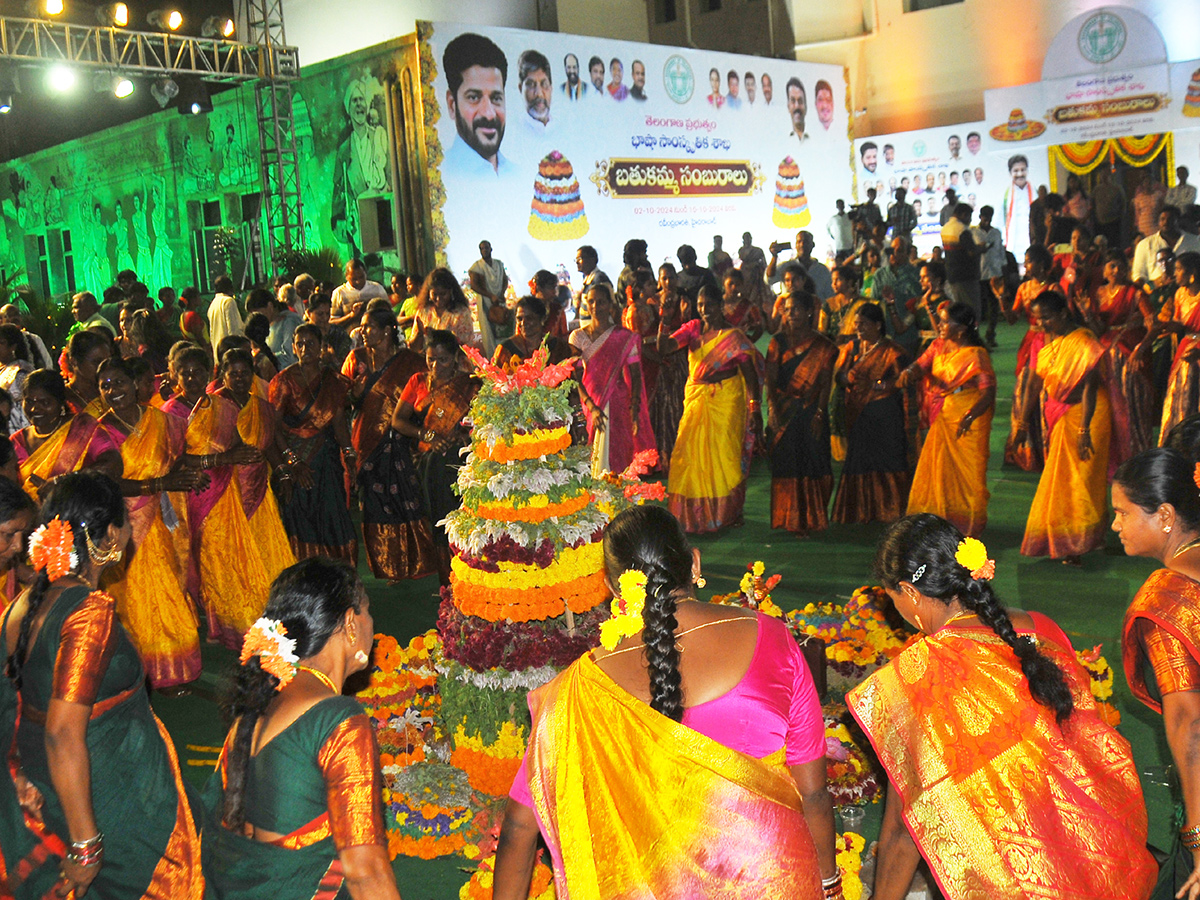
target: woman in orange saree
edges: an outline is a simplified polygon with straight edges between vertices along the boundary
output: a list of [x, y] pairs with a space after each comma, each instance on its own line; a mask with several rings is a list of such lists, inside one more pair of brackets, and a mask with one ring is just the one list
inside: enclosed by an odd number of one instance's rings
[[751, 456], [757, 434], [761, 434], [761, 379], [755, 365], [756, 352], [742, 331], [728, 327], [723, 317], [721, 293], [715, 287], [707, 286], [700, 290], [699, 302], [701, 319], [691, 321], [669, 336], [660, 329], [658, 343], [661, 353], [687, 347], [690, 372], [685, 394], [685, 406], [673, 452], [668, 483], [668, 506], [689, 533], [710, 532], [741, 523]]
[[532, 357], [544, 342], [549, 352], [547, 364], [555, 364], [569, 358], [573, 351], [569, 344], [561, 338], [547, 335], [545, 321], [548, 314], [545, 303], [537, 296], [524, 296], [516, 303], [516, 333], [498, 344], [492, 358], [493, 364], [510, 374]]
[[527, 898], [539, 832], [545, 837], [553, 859], [557, 897], [578, 900], [728, 898], [732, 900], [841, 900], [842, 890], [834, 852], [832, 804], [826, 786], [823, 721], [810, 673], [794, 640], [780, 622], [763, 614], [694, 602], [694, 583], [699, 576], [700, 554], [688, 547], [678, 521], [660, 507], [646, 505], [624, 511], [607, 526], [604, 537], [606, 579], [628, 610], [608, 621], [602, 645], [528, 697], [533, 723], [524, 762], [513, 784], [498, 845], [494, 885], [495, 900]]
[[873, 900], [902, 900], [923, 857], [948, 900], [1053, 896], [1065, 900], [1146, 900], [1157, 878], [1157, 864], [1146, 848], [1147, 814], [1129, 743], [1097, 713], [1090, 680], [1061, 629], [1045, 615], [1005, 610], [990, 584], [995, 569], [984, 546], [939, 517], [924, 513], [897, 521], [882, 538], [875, 565], [898, 612], [924, 635], [847, 695], [847, 704], [872, 744], [889, 777]]
[[120, 453], [115, 446], [100, 452], [98, 446], [92, 448], [91, 462], [87, 462], [87, 454], [97, 427], [97, 420], [88, 413], [73, 415], [67, 406], [64, 381], [58, 373], [51, 370], [37, 370], [27, 377], [22, 405], [31, 424], [12, 435], [11, 441], [17, 460], [24, 489], [31, 497], [39, 498], [54, 479], [84, 467], [85, 463], [115, 477], [119, 476], [121, 469]]
[[1188, 252], [1179, 254], [1175, 261], [1175, 281], [1177, 286], [1173, 298], [1165, 303], [1151, 329], [1151, 338], [1169, 334], [1179, 335], [1179, 342], [1174, 357], [1164, 398], [1159, 441], [1161, 445], [1174, 425], [1200, 410], [1200, 253]]
[[297, 362], [281, 371], [270, 384], [269, 401], [282, 419], [278, 433], [290, 476], [281, 494], [281, 515], [297, 560], [320, 554], [353, 562], [357, 561], [357, 542], [347, 503], [343, 456], [353, 464], [356, 455], [352, 445], [345, 410], [351, 382], [344, 376], [325, 367], [321, 361], [322, 334], [316, 325], [306, 324], [297, 328], [292, 341]]
[[910, 487], [909, 436], [906, 432], [905, 398], [898, 380], [908, 360], [905, 350], [883, 335], [883, 312], [877, 304], [862, 304], [855, 318], [858, 337], [842, 346], [836, 368], [835, 379], [844, 389], [844, 411], [848, 437], [846, 457], [833, 506], [832, 519], [839, 523], [889, 522], [899, 518], [904, 512]]
[[202, 671], [196, 610], [186, 591], [186, 578], [177, 558], [171, 533], [164, 517], [166, 491], [190, 491], [200, 487], [204, 479], [198, 469], [175, 468], [184, 451], [185, 422], [139, 403], [127, 359], [116, 358], [102, 363], [99, 373], [99, 390], [108, 410], [101, 418], [98, 433], [101, 446], [119, 446], [124, 466], [120, 486], [133, 531], [129, 555], [122, 566], [115, 566], [104, 586], [116, 601], [117, 613], [136, 647], [153, 689], [169, 688], [193, 682]]
[[359, 406], [351, 437], [357, 456], [358, 470], [356, 474], [361, 496], [363, 541], [374, 577], [391, 582], [423, 577], [437, 570], [430, 523], [422, 514], [409, 441], [392, 433], [391, 420], [402, 390], [413, 375], [426, 369], [422, 355], [400, 346], [396, 319], [390, 310], [374, 309], [362, 317], [363, 348], [353, 351], [343, 366], [343, 375], [352, 380], [351, 395]]
[[1138, 700], [1163, 717], [1167, 743], [1174, 761], [1184, 810], [1179, 832], [1173, 836], [1170, 854], [1160, 871], [1156, 900], [1165, 900], [1179, 892], [1194, 892], [1200, 884], [1200, 843], [1195, 826], [1200, 823], [1200, 768], [1191, 749], [1192, 737], [1200, 727], [1200, 496], [1195, 487], [1195, 465], [1191, 457], [1170, 448], [1145, 451], [1119, 467], [1112, 486], [1113, 524], [1127, 555], [1152, 558], [1162, 563], [1137, 592], [1125, 615], [1122, 646], [1123, 666], [1131, 692]]
[[1103, 546], [1107, 522], [1107, 465], [1112, 426], [1109, 400], [1099, 372], [1104, 350], [1088, 328], [1073, 328], [1068, 319], [1065, 299], [1055, 291], [1045, 291], [1033, 301], [1033, 311], [1048, 340], [1039, 353], [1034, 374], [1026, 390], [1040, 393], [1046, 461], [1030, 511], [1020, 552], [1027, 556], [1049, 556], [1069, 565], [1078, 565], [1080, 555]]
[[986, 478], [996, 383], [990, 357], [977, 331], [974, 313], [969, 306], [960, 303], [938, 310], [939, 337], [907, 371], [925, 375], [924, 402], [930, 425], [913, 478], [907, 509], [908, 514], [927, 512], [942, 516], [970, 537], [979, 537], [987, 523], [988, 492]]
[[1010, 414], [1010, 432], [1005, 445], [1004, 461], [1025, 471], [1040, 471], [1044, 464], [1040, 412], [1038, 408], [1026, 408], [1026, 404], [1039, 402], [1037, 395], [1028, 391], [1028, 382], [1033, 378], [1038, 354], [1047, 339], [1032, 314], [1032, 301], [1046, 290], [1061, 290], [1058, 284], [1051, 276], [1052, 258], [1045, 246], [1030, 246], [1025, 255], [1026, 278], [1018, 287], [1012, 308], [1003, 312], [1010, 326], [1018, 321], [1023, 312], [1029, 325], [1017, 351], [1016, 380]]
[[833, 487], [828, 425], [826, 417], [834, 363], [838, 352], [832, 341], [813, 330], [811, 323], [813, 304], [811, 295], [795, 291], [784, 303], [781, 329], [769, 344], [766, 366], [766, 389], [769, 407], [767, 442], [771, 476], [771, 528], [785, 528], [804, 537], [810, 530], [823, 530], [828, 524], [827, 510]]
[[268, 579], [272, 581], [286, 568], [296, 561], [281, 519], [277, 502], [269, 481], [272, 469], [284, 469], [284, 461], [277, 445], [277, 414], [272, 406], [253, 391], [257, 380], [253, 357], [247, 350], [228, 350], [220, 363], [219, 376], [222, 386], [216, 393], [238, 405], [237, 431], [243, 445], [257, 450], [261, 457], [256, 461], [236, 465], [235, 470], [242, 506]]

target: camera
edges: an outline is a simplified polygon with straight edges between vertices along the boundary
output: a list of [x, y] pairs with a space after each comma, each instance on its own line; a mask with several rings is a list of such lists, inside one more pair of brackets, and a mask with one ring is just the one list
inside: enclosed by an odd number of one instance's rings
[[769, 249], [772, 256], [776, 256], [781, 252], [790, 248], [791, 244], [787, 242], [774, 242], [769, 245]]

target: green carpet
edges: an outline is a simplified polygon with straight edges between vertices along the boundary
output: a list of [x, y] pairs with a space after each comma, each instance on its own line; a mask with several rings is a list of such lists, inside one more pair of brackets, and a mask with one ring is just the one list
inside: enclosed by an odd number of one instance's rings
[[[1170, 758], [1159, 717], [1131, 698], [1120, 665], [1120, 631], [1124, 611], [1139, 585], [1157, 565], [1154, 561], [1126, 558], [1113, 535], [1104, 551], [1085, 556], [1082, 569], [1070, 569], [1049, 560], [1026, 559], [1018, 554], [1025, 521], [1038, 476], [1001, 466], [1011, 404], [1016, 350], [1025, 327], [1001, 328], [1001, 348], [992, 355], [1000, 386], [991, 440], [989, 525], [983, 538], [997, 563], [995, 586], [1005, 605], [1044, 612], [1058, 622], [1079, 649], [1100, 643], [1115, 671], [1114, 702], [1123, 717], [1119, 730], [1131, 742], [1149, 807], [1152, 844], [1167, 846], [1172, 804], [1166, 781]], [[763, 558], [768, 572], [784, 576], [773, 597], [786, 610], [814, 602], [846, 599], [857, 586], [873, 583], [872, 562], [881, 526], [834, 526], [805, 540], [769, 528], [769, 474], [763, 461], [756, 461], [749, 483], [744, 526], [720, 535], [697, 538], [710, 593], [734, 591], [747, 563]], [[210, 646], [205, 648], [205, 673], [193, 696], [169, 699], [155, 695], [154, 706], [175, 740], [187, 777], [199, 785], [209, 776], [225, 732], [215, 697], [220, 676], [234, 660], [233, 653]], [[369, 593], [377, 631], [391, 634], [403, 642], [436, 625], [436, 578], [390, 587], [373, 579], [365, 565], [360, 568]], [[431, 861], [400, 859], [395, 867], [402, 895], [408, 900], [454, 900], [467, 875], [459, 869], [467, 863], [456, 859]], [[870, 809], [865, 830], [869, 838], [878, 831], [879, 805]]]

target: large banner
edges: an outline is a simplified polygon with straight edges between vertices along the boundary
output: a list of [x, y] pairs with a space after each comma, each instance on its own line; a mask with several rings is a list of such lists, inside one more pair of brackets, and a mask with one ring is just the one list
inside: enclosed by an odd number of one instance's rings
[[825, 228], [839, 198], [850, 200], [851, 170], [843, 68], [561, 34], [419, 22], [426, 131], [431, 169], [431, 198], [439, 257], [459, 276], [479, 257], [478, 244], [487, 239], [519, 287], [538, 269], [575, 271], [575, 248], [587, 244], [598, 249], [601, 267], [615, 280], [626, 240], [646, 239], [652, 264], [674, 259], [678, 246], [691, 243], [703, 263], [716, 235], [735, 259], [745, 231], [759, 248], [779, 239], [790, 243], [798, 229], [812, 230], [820, 248], [828, 242]]

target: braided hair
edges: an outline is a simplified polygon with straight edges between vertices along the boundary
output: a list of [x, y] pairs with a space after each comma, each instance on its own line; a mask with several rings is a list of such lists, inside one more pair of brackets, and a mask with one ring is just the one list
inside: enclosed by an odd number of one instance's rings
[[1006, 610], [1000, 603], [989, 581], [975, 578], [955, 558], [958, 546], [965, 537], [955, 526], [938, 516], [928, 513], [905, 516], [891, 525], [880, 542], [876, 558], [876, 571], [887, 590], [897, 590], [902, 581], [911, 583], [915, 572], [923, 568], [918, 587], [922, 594], [947, 604], [956, 599], [968, 610], [973, 613], [1014, 651], [1035, 701], [1053, 711], [1060, 724], [1070, 716], [1074, 708], [1072, 695], [1063, 670], [1039, 651], [1034, 641], [1023, 635], [1018, 635]]
[[[295, 654], [301, 661], [317, 654], [342, 627], [348, 610], [361, 611], [365, 597], [365, 591], [355, 571], [343, 563], [324, 557], [309, 557], [287, 568], [273, 582], [263, 617], [280, 620], [290, 639], [295, 640]], [[264, 670], [257, 656], [253, 656], [236, 669], [223, 699], [224, 712], [233, 723], [234, 737], [227, 758], [226, 783], [222, 820], [226, 827], [240, 832], [245, 823], [245, 798], [246, 776], [254, 733], [259, 720], [279, 690], [279, 679]]]
[[679, 523], [665, 508], [647, 505], [627, 509], [614, 518], [605, 530], [603, 541], [605, 572], [610, 583], [615, 585], [623, 572], [630, 569], [641, 571], [647, 578], [642, 638], [650, 680], [651, 708], [675, 721], [681, 721], [684, 709], [679, 668], [680, 655], [675, 636], [677, 626], [676, 609], [678, 597], [690, 595], [693, 556]]
[[[126, 520], [126, 508], [118, 484], [107, 476], [92, 472], [79, 472], [63, 476], [55, 485], [42, 506], [39, 524], [45, 525], [57, 517], [70, 524], [74, 537], [74, 550], [80, 561], [89, 559], [88, 536], [96, 544], [107, 534], [109, 526], [123, 527]], [[33, 624], [45, 599], [51, 582], [46, 569], [41, 569], [38, 573], [26, 596], [27, 607], [13, 651], [7, 659], [5, 674], [20, 688]]]

